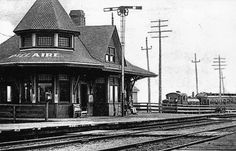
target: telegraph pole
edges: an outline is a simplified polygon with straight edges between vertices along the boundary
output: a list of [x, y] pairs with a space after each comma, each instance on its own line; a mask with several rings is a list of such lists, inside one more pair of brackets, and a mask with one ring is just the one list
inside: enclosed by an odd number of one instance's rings
[[163, 22], [167, 22], [169, 20], [162, 20], [160, 19], [157, 21], [151, 21], [151, 23], [156, 23], [156, 22], [159, 24], [156, 26], [151, 26], [151, 28], [156, 28], [159, 30], [155, 31], [151, 31], [147, 33], [157, 33], [158, 35], [159, 36], [155, 36], [151, 38], [158, 38], [159, 40], [159, 76], [158, 74], [159, 78], [159, 112], [161, 112], [160, 107], [161, 109], [162, 93], [162, 49], [161, 44], [162, 44], [161, 42], [162, 38], [166, 38], [169, 36], [162, 36], [162, 33], [165, 32], [172, 32], [172, 30], [162, 30], [162, 27], [166, 27], [169, 25], [162, 25]]
[[195, 68], [196, 80], [196, 94], [198, 94], [198, 78], [197, 67], [197, 63], [201, 62], [199, 61], [201, 60], [197, 60], [196, 53], [194, 55], [194, 60], [192, 60], [192, 64], [193, 62], [195, 64]]
[[[141, 47], [141, 50], [146, 50], [147, 63], [147, 67], [148, 71], [150, 71], [149, 64], [149, 55], [148, 51], [152, 49], [152, 47], [151, 45], [149, 49], [148, 44], [148, 39], [146, 36], [146, 47], [145, 48]], [[148, 103], [151, 103], [151, 94], [150, 81], [150, 77], [148, 77]]]
[[223, 63], [227, 62], [225, 60], [225, 58], [221, 58], [219, 54], [218, 58], [214, 58], [213, 64], [214, 62], [215, 64], [211, 65], [216, 67], [214, 69], [219, 71], [219, 99], [221, 104], [222, 102], [222, 95], [221, 88], [222, 90], [221, 86], [222, 87], [221, 83], [222, 77], [222, 70], [226, 68], [224, 68], [222, 67], [227, 65]]
[[122, 49], [122, 56], [121, 73], [122, 80], [121, 85], [122, 96], [121, 99], [122, 116], [124, 116], [125, 115], [124, 110], [125, 112], [124, 107], [124, 63], [125, 47], [125, 17], [128, 16], [129, 10], [130, 9], [141, 10], [142, 8], [142, 6], [122, 6], [118, 7], [114, 7], [104, 8], [104, 12], [117, 11], [118, 16], [120, 16], [120, 31], [121, 29], [120, 37]]
[[114, 20], [113, 11], [111, 15], [112, 25], [114, 25]]
[[225, 77], [223, 75], [223, 71], [221, 74], [222, 78], [221, 76], [222, 82], [222, 87], [223, 95], [225, 93], [225, 89], [224, 82]]

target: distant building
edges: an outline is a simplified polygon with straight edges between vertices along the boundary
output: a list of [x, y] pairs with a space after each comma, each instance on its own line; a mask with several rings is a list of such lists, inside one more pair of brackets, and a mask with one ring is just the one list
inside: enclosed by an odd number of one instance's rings
[[132, 90], [132, 95], [133, 103], [137, 103], [138, 101], [138, 94], [139, 90], [135, 85]]

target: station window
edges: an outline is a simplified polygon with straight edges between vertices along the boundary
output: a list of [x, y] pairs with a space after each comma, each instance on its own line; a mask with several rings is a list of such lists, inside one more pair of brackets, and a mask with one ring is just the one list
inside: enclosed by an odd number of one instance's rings
[[30, 34], [26, 34], [28, 35], [22, 35], [21, 38], [21, 47], [32, 47], [32, 35]]
[[115, 62], [115, 48], [112, 47], [108, 47], [108, 51], [105, 57], [106, 62]]
[[109, 86], [110, 84], [109, 89], [109, 102], [118, 102], [119, 100], [119, 94], [118, 96], [119, 91], [119, 87], [117, 86], [119, 86], [118, 79], [119, 78], [111, 77], [109, 81]]
[[72, 36], [70, 35], [63, 34], [59, 34], [58, 41], [58, 46], [61, 47], [71, 48], [72, 46]]
[[12, 87], [11, 86], [7, 86], [7, 102], [12, 102]]
[[37, 34], [37, 38], [36, 43], [37, 41], [37, 46], [42, 47], [46, 47], [55, 45], [54, 44], [54, 38], [53, 34]]
[[59, 75], [59, 86], [60, 102], [70, 102], [70, 83], [68, 75], [64, 74], [60, 74], [62, 75]]
[[51, 102], [52, 102], [53, 96], [53, 82], [52, 75], [50, 74], [40, 74], [38, 77], [38, 92], [39, 96], [38, 97], [38, 101], [41, 103], [48, 102], [46, 101]]

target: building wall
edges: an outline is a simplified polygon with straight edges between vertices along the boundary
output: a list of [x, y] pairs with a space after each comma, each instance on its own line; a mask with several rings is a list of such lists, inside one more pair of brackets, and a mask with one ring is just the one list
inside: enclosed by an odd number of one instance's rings
[[[101, 72], [94, 75], [93, 72], [84, 72], [82, 75], [81, 72], [73, 72], [69, 69], [57, 68], [58, 69], [48, 68], [49, 69], [44, 68], [43, 71], [39, 69], [32, 68], [28, 70], [21, 70], [20, 74], [10, 77], [7, 75], [13, 75], [11, 71], [8, 71], [0, 74], [5, 77], [0, 82], [0, 88], [4, 91], [0, 91], [1, 95], [0, 103], [3, 104], [9, 103], [10, 104], [16, 103], [14, 104], [46, 104], [47, 100], [49, 103], [49, 118], [65, 118], [73, 116], [73, 104], [80, 104], [81, 110], [86, 110], [90, 116], [116, 116], [121, 115], [120, 88], [119, 76], [115, 75], [110, 75], [107, 73]], [[11, 98], [7, 102], [7, 98], [9, 99], [8, 93], [7, 86], [11, 86]], [[66, 100], [60, 100], [66, 97], [62, 97], [69, 93], [69, 95]], [[66, 90], [62, 88], [67, 84]], [[66, 71], [71, 74], [65, 74], [67, 73], [61, 71]]]

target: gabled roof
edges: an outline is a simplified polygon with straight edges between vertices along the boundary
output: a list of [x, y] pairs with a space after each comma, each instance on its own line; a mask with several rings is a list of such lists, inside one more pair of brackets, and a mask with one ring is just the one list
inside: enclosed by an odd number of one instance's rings
[[[121, 71], [120, 67], [121, 68], [120, 64], [108, 63], [106, 63], [104, 57], [107, 51], [107, 49], [109, 45], [109, 43], [112, 38], [112, 36], [117, 37], [116, 39], [120, 45], [119, 37], [118, 36], [116, 27], [111, 25], [102, 25], [100, 26], [84, 26], [78, 27], [79, 30], [81, 34], [79, 36], [92, 56], [99, 60], [99, 61], [103, 62], [104, 66], [104, 71], [116, 72], [120, 72]], [[133, 65], [126, 60], [125, 61], [125, 73], [128, 74], [142, 76], [149, 77], [153, 77], [158, 75], [141, 68], [134, 65]], [[118, 56], [122, 54], [118, 52]]]
[[116, 27], [114, 26], [108, 25], [105, 25], [101, 26], [82, 26], [78, 27], [78, 28], [80, 32], [80, 36], [79, 36], [91, 54], [93, 56], [97, 59], [101, 61], [101, 62], [105, 62], [104, 58], [104, 54], [106, 54], [109, 43], [112, 37], [114, 31]]
[[58, 0], [37, 0], [23, 18], [14, 30], [15, 34], [23, 31], [40, 30], [59, 30], [71, 32], [78, 32], [74, 24]]

